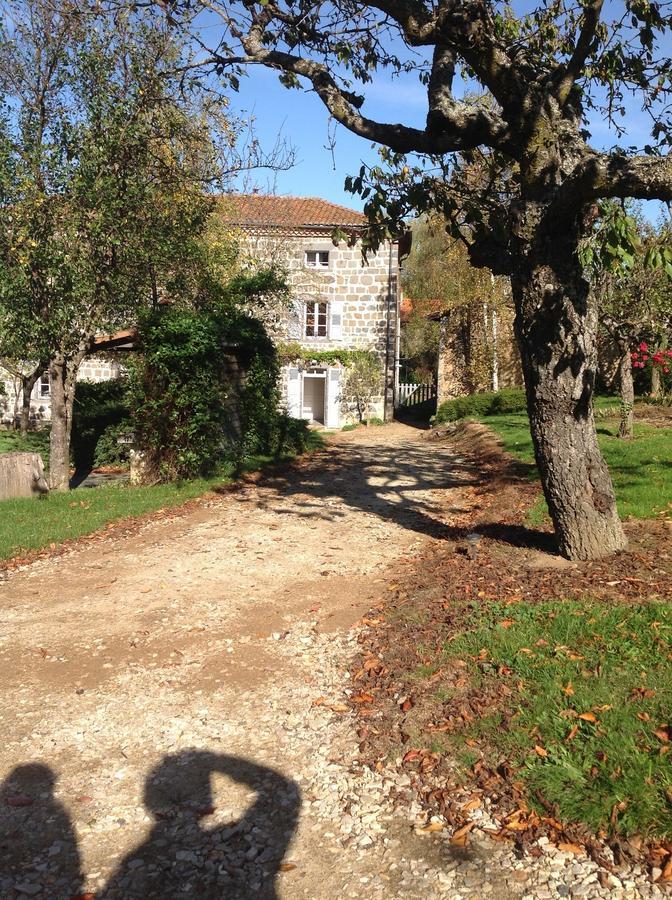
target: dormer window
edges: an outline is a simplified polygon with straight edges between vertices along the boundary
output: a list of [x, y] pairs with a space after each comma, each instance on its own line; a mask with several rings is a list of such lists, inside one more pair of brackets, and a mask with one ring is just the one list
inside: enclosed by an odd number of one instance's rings
[[305, 256], [305, 263], [306, 267], [315, 268], [329, 268], [329, 251], [306, 251]]

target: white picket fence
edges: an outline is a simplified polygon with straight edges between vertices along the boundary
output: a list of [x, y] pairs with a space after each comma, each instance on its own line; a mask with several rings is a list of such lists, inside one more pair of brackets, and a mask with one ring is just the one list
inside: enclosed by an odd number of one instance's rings
[[433, 384], [420, 384], [400, 383], [398, 389], [396, 406], [413, 406], [427, 401], [436, 397], [436, 386]]

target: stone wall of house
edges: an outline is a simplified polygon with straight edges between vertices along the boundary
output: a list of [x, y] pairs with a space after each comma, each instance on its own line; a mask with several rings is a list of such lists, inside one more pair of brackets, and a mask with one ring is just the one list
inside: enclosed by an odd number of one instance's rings
[[[90, 357], [82, 363], [77, 380], [96, 383], [115, 379], [121, 377], [124, 372], [123, 366], [115, 359], [100, 355]], [[17, 421], [20, 411], [20, 382], [0, 366], [0, 381], [4, 388], [4, 394], [0, 394], [0, 425], [10, 425]], [[31, 395], [31, 418], [34, 425], [49, 422], [51, 417], [51, 402], [47, 385], [43, 382], [38, 381]]]
[[[286, 269], [295, 307], [278, 313], [278, 320], [274, 331], [279, 340], [299, 342], [307, 347], [319, 349], [358, 348], [375, 350], [384, 356], [388, 337], [388, 311], [392, 312], [390, 324], [393, 331], [396, 315], [396, 280], [398, 265], [396, 245], [386, 244], [363, 261], [359, 242], [352, 248], [343, 243], [335, 247], [328, 234], [308, 231], [291, 235], [247, 234], [244, 239], [247, 252], [252, 260], [278, 264]], [[307, 337], [301, 333], [302, 322], [298, 314], [301, 302], [330, 302], [336, 300], [344, 301], [342, 335], [337, 341], [322, 337]], [[304, 265], [307, 251], [325, 251], [329, 253], [329, 268], [311, 268]], [[390, 311], [390, 280], [392, 276], [392, 307]]]

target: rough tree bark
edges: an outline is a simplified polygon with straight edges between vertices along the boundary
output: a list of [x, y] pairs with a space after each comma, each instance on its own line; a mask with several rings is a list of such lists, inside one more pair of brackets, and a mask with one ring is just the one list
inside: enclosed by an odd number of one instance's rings
[[86, 355], [86, 348], [81, 347], [72, 354], [59, 354], [50, 362], [49, 369], [51, 385], [51, 422], [50, 445], [49, 485], [52, 490], [65, 491], [69, 490], [70, 472], [70, 449], [72, 426], [72, 418], [77, 375], [81, 364]]
[[[593, 395], [597, 365], [597, 305], [578, 259], [579, 229], [568, 229], [561, 239], [535, 239], [527, 243], [521, 239], [513, 259], [512, 289], [516, 310], [515, 327], [522, 358], [532, 439], [545, 497], [556, 531], [560, 552], [571, 559], [580, 560], [598, 558], [623, 549], [627, 543], [618, 515], [610, 476], [598, 445], [593, 412]], [[541, 214], [532, 204], [531, 218], [538, 220]], [[526, 229], [519, 227], [519, 239]]]

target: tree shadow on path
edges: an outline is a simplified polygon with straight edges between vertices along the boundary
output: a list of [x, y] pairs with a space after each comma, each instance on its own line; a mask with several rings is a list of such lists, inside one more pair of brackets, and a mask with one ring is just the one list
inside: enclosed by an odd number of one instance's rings
[[[462, 541], [472, 528], [452, 525], [447, 521], [462, 509], [450, 507], [450, 499], [433, 492], [470, 487], [480, 488], [490, 483], [493, 474], [460, 456], [459, 452], [438, 444], [414, 439], [391, 444], [362, 445], [351, 443], [334, 443], [308, 463], [265, 475], [260, 483], [264, 489], [253, 496], [237, 495], [240, 501], [252, 500], [260, 507], [281, 514], [318, 521], [336, 521], [346, 515], [347, 510], [359, 510], [418, 534], [451, 541]], [[484, 536], [518, 547], [530, 547], [552, 553], [557, 552], [554, 538], [547, 533], [520, 525], [515, 526], [495, 521], [479, 524], [476, 528]], [[529, 485], [527, 473], [518, 472], [514, 466], [510, 474], [511, 482]]]

